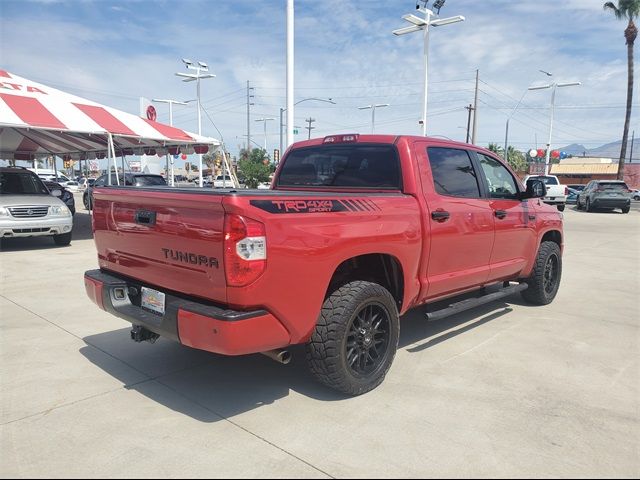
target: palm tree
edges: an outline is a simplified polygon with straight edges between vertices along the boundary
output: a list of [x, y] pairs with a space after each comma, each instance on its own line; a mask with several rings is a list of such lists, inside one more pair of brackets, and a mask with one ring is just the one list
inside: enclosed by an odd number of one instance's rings
[[617, 6], [612, 2], [607, 2], [602, 6], [606, 10], [611, 10], [617, 19], [624, 20], [628, 20], [628, 25], [624, 32], [627, 47], [628, 67], [627, 99], [625, 120], [623, 134], [617, 179], [623, 180], [624, 174], [624, 166], [628, 137], [629, 126], [631, 114], [634, 79], [633, 71], [634, 67], [633, 52], [634, 42], [638, 34], [638, 30], [634, 22], [640, 13], [640, 0], [617, 0]]

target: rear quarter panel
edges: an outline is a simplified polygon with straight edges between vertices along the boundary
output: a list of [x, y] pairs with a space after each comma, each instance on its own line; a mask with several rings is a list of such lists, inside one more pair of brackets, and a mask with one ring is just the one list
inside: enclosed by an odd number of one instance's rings
[[[346, 260], [361, 255], [375, 253], [387, 254], [396, 258], [402, 266], [405, 283], [404, 305], [417, 293], [417, 273], [421, 252], [421, 222], [416, 200], [411, 196], [400, 194], [331, 194], [309, 197], [303, 193], [274, 197], [225, 197], [224, 211], [247, 216], [265, 224], [267, 241], [267, 265], [264, 275], [247, 287], [227, 289], [228, 302], [232, 308], [264, 307], [277, 316], [288, 330], [294, 343], [306, 342], [314, 328], [332, 276], [339, 265]], [[317, 212], [299, 211], [306, 200], [334, 202], [342, 211]], [[277, 208], [277, 213], [264, 210]], [[271, 203], [273, 207], [266, 207], [264, 202]]]

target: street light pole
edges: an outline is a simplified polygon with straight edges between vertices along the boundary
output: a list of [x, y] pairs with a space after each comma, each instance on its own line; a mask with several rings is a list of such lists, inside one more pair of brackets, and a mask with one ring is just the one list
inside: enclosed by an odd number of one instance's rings
[[[283, 150], [283, 126], [284, 128], [283, 120], [283, 116], [284, 112], [288, 110], [288, 108], [280, 108], [280, 152], [282, 156]], [[327, 99], [313, 97], [307, 98], [297, 101], [292, 105], [297, 105], [303, 102], [310, 101], [318, 101], [327, 103], [336, 104], [331, 98]], [[294, 141], [292, 141], [286, 146], [288, 147]]]
[[372, 111], [372, 129], [371, 133], [374, 134], [375, 132], [375, 112], [376, 108], [387, 107], [390, 105], [388, 104], [374, 104], [365, 106], [361, 107], [357, 108], [361, 110], [367, 109], [371, 109]]
[[[182, 61], [188, 69], [196, 70], [196, 74], [178, 72], [174, 75], [186, 78], [182, 81], [187, 82], [196, 81], [197, 87], [198, 124], [198, 135], [202, 136], [201, 108], [200, 79], [213, 78], [217, 75], [207, 73], [203, 74], [200, 72], [209, 72], [208, 66], [205, 62], [198, 61], [196, 66], [191, 60], [182, 58]], [[203, 188], [203, 181], [202, 154], [198, 154], [199, 162], [199, 186]]]
[[[545, 161], [545, 175], [549, 175], [549, 169], [551, 145], [554, 116], [556, 88], [560, 87], [577, 86], [582, 84], [579, 82], [559, 83], [553, 82], [553, 83], [545, 85], [533, 87], [529, 87], [528, 91], [529, 90], [538, 90], [551, 88], [552, 90], [551, 99], [550, 116], [549, 133], [546, 152]], [[542, 72], [545, 73], [550, 76], [547, 72]]]
[[[172, 108], [174, 104], [183, 105], [188, 105], [187, 102], [178, 101], [169, 99], [152, 99], [152, 102], [159, 103], [167, 103], [169, 106], [169, 124], [173, 127], [173, 115], [172, 117], [173, 108]], [[169, 175], [169, 162], [171, 167], [170, 180], [170, 186], [175, 186], [174, 171], [174, 162], [173, 158], [169, 159], [169, 155], [167, 152], [167, 175]]]
[[287, 54], [286, 63], [286, 92], [287, 114], [287, 128], [286, 143], [288, 148], [293, 142], [294, 110], [294, 0], [287, 0], [286, 13], [286, 22], [287, 28], [286, 34], [287, 46], [286, 50]]
[[444, 0], [436, 0], [432, 8], [437, 9], [437, 14], [425, 7], [418, 7], [416, 10], [424, 14], [424, 19], [411, 14], [404, 15], [402, 18], [413, 25], [395, 30], [391, 33], [398, 36], [422, 30], [424, 39], [424, 76], [423, 97], [422, 120], [422, 135], [427, 136], [427, 124], [428, 86], [428, 66], [429, 36], [429, 27], [432, 26], [436, 27], [464, 21], [465, 17], [460, 15], [441, 19], [432, 20], [432, 17], [439, 15], [440, 8], [444, 5]]
[[266, 153], [267, 151], [267, 131], [266, 124], [267, 126], [267, 121], [271, 121], [276, 119], [272, 117], [266, 117], [264, 118], [254, 120], [257, 122], [263, 122], [264, 124], [264, 149]]
[[512, 111], [508, 118], [507, 118], [505, 130], [505, 137], [504, 158], [507, 163], [508, 161], [508, 138], [509, 124], [510, 120], [514, 115], [517, 109], [522, 102], [528, 90], [525, 90], [525, 91]]

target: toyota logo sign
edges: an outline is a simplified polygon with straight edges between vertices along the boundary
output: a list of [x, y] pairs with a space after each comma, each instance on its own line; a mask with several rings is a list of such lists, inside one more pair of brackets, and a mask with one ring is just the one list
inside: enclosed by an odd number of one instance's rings
[[157, 113], [155, 108], [153, 105], [149, 105], [147, 108], [146, 113], [148, 119], [152, 121], [156, 121], [157, 115]]

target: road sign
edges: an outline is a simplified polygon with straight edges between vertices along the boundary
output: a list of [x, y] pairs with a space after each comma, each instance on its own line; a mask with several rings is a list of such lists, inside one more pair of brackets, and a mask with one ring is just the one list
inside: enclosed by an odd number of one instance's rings
[[294, 135], [296, 135], [300, 132], [299, 131], [298, 129], [294, 129], [293, 132]]

